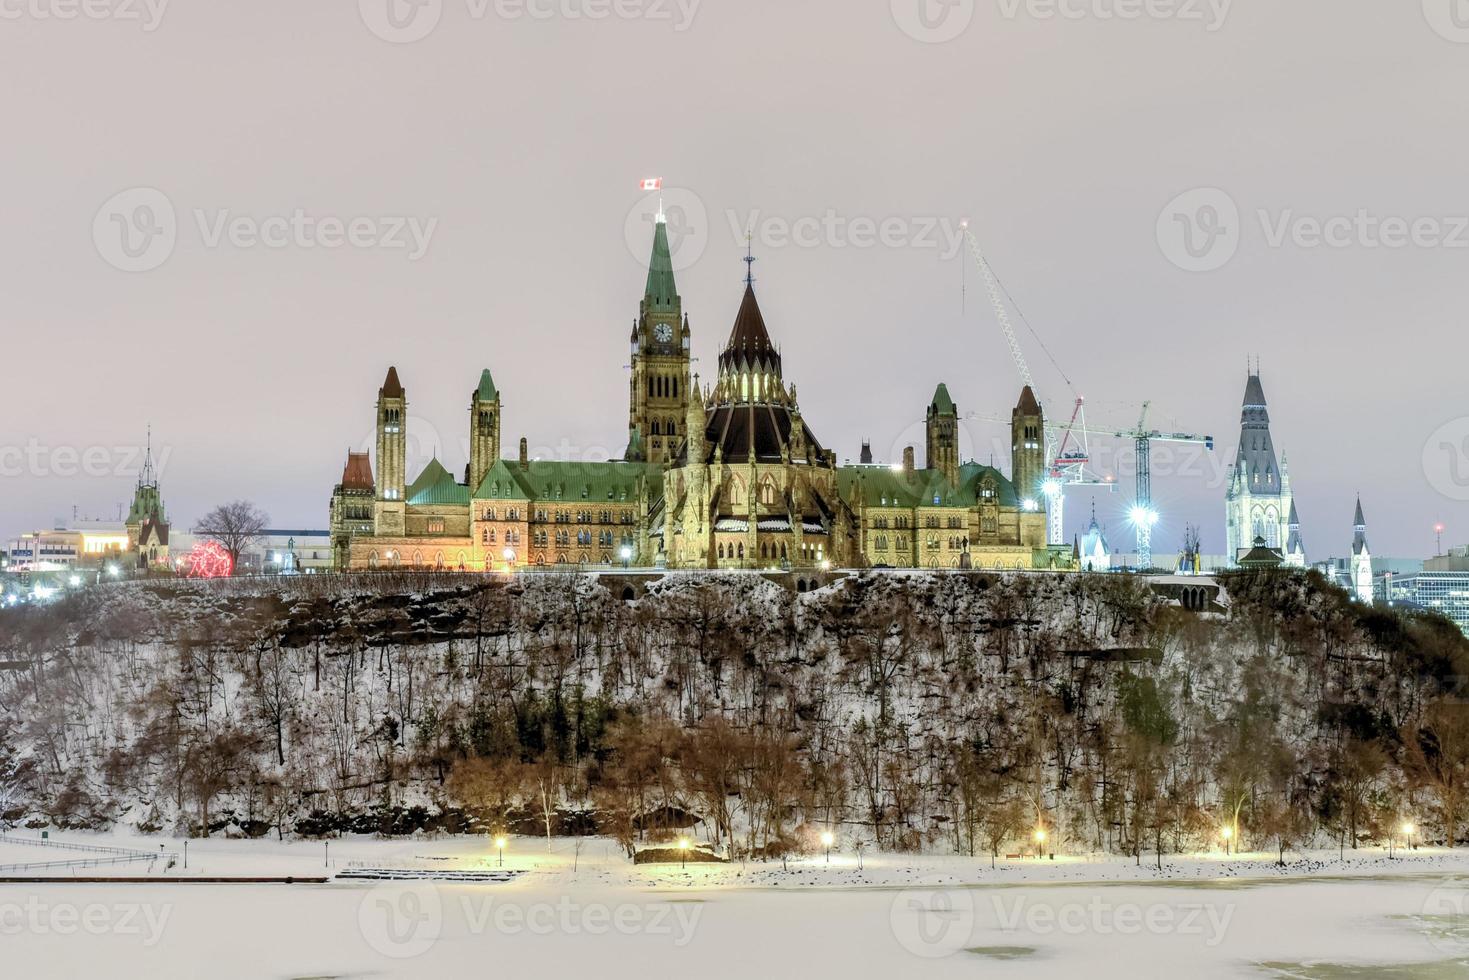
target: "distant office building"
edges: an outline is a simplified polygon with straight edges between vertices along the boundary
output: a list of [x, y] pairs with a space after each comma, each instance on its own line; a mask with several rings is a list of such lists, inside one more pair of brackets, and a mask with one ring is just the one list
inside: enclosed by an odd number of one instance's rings
[[261, 574], [310, 574], [332, 570], [333, 558], [330, 531], [323, 529], [267, 529], [241, 557], [239, 572]]
[[58, 570], [67, 568], [94, 567], [122, 557], [128, 546], [128, 533], [121, 522], [76, 521], [70, 526], [24, 534], [8, 542], [4, 554], [7, 571], [16, 572]]
[[1387, 600], [1391, 605], [1416, 607], [1440, 612], [1456, 623], [1469, 636], [1469, 561], [1465, 561], [1463, 570], [1426, 570], [1402, 575], [1388, 575], [1383, 584]]

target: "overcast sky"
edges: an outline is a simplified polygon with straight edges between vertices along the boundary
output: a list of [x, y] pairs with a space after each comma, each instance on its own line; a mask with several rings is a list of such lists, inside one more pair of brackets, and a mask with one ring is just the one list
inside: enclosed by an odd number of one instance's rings
[[[1215, 456], [1158, 453], [1153, 489], [1163, 515], [1155, 548], [1176, 551], [1186, 522], [1202, 525], [1206, 551], [1223, 551], [1224, 466], [1234, 458], [1247, 357], [1259, 354], [1278, 444], [1288, 455], [1311, 558], [1346, 553], [1359, 489], [1378, 555], [1431, 554], [1435, 521], [1449, 524], [1446, 544], [1469, 541], [1469, 438], [1464, 311], [1469, 302], [1469, 2], [1454, 20], [1451, 0], [1214, 0], [1060, 0], [987, 0], [743, 0], [423, 0], [232, 2], [0, 0], [0, 216], [3, 532], [18, 532], [78, 513], [110, 518], [130, 495], [145, 426], [152, 422], [167, 503], [178, 526], [228, 498], [253, 499], [282, 527], [322, 527], [347, 449], [369, 441], [376, 390], [391, 363], [407, 387], [416, 434], [456, 472], [464, 466], [468, 395], [487, 366], [504, 392], [506, 453], [523, 434], [539, 454], [605, 458], [625, 445], [627, 335], [641, 294], [652, 203], [637, 181], [664, 176], [695, 351], [707, 375], [739, 305], [745, 228], [753, 227], [758, 296], [810, 425], [839, 456], [855, 458], [864, 437], [888, 460], [922, 439], [921, 416], [938, 380], [965, 412], [1008, 417], [1020, 380], [970, 258], [955, 249], [958, 221], [966, 216], [1021, 313], [1019, 336], [1049, 415], [1066, 416], [1076, 391], [1087, 396], [1093, 427], [1128, 428], [1150, 399], [1153, 424], [1217, 437]], [[1125, 546], [1131, 460], [1100, 439], [1093, 451], [1123, 489], [1096, 497], [1098, 513]], [[968, 423], [970, 452], [986, 461], [1007, 433], [979, 420]], [[1068, 535], [1086, 522], [1090, 492], [1071, 492]]]

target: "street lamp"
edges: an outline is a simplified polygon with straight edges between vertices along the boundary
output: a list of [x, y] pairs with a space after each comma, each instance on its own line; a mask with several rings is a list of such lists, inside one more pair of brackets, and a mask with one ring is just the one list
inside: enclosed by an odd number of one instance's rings
[[1231, 842], [1233, 835], [1233, 827], [1226, 826], [1221, 829], [1221, 836], [1225, 844], [1226, 855], [1230, 853]]
[[503, 550], [502, 556], [507, 564], [507, 571], [513, 571], [516, 554], [514, 549], [508, 547]]
[[1413, 837], [1416, 832], [1416, 826], [1411, 822], [1405, 822], [1402, 827], [1402, 831], [1405, 838], [1405, 843], [1411, 850], [1413, 847]]
[[632, 554], [632, 548], [627, 545], [623, 545], [620, 550], [620, 555], [623, 561], [625, 570], [629, 569], [630, 561]]
[[687, 838], [681, 838], [678, 843], [678, 847], [681, 855], [681, 868], [686, 869], [687, 856], [691, 845]]
[[1048, 837], [1046, 830], [1043, 828], [1038, 828], [1034, 833], [1034, 837], [1037, 847], [1037, 856], [1039, 859], [1041, 850], [1044, 848]]
[[826, 863], [829, 864], [830, 860], [831, 849], [835, 841], [834, 834], [829, 830], [822, 833], [821, 837], [822, 843], [826, 851]]
[[498, 835], [495, 839], [495, 845], [498, 852], [499, 862], [499, 866], [503, 867], [503, 856], [507, 841], [506, 837]]

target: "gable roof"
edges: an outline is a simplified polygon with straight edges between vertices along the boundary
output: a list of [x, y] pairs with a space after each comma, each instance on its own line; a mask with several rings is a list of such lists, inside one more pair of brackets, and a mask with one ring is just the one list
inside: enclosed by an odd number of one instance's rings
[[419, 506], [450, 505], [468, 505], [470, 498], [469, 489], [455, 480], [435, 457], [430, 462], [408, 488], [406, 495], [408, 504]]
[[358, 490], [373, 491], [375, 484], [369, 454], [365, 452], [359, 453], [349, 451], [340, 485], [343, 490]]

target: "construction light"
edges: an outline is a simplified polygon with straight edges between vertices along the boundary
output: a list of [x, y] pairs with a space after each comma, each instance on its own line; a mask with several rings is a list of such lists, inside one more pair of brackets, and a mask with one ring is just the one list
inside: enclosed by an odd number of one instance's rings
[[1023, 509], [1028, 512], [1034, 512], [1038, 510], [1038, 503], [1032, 498], [1028, 498], [1023, 501]]
[[1042, 485], [1042, 490], [1044, 495], [1050, 498], [1054, 498], [1058, 496], [1062, 493], [1062, 485], [1058, 480], [1052, 479], [1047, 479]]

